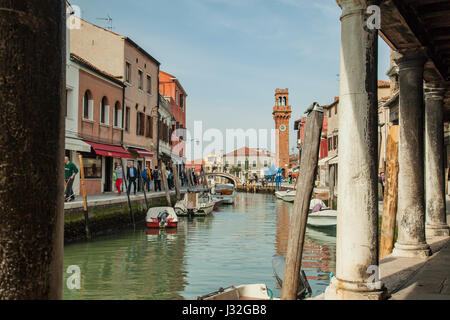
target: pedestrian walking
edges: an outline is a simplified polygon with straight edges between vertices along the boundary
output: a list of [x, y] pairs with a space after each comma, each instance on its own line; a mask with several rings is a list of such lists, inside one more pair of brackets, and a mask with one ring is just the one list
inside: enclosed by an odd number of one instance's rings
[[118, 163], [116, 167], [115, 173], [116, 177], [116, 187], [119, 197], [121, 194], [121, 189], [123, 181], [123, 170], [121, 166], [122, 165]]
[[168, 181], [169, 189], [171, 189], [171, 191], [174, 187], [174, 178], [172, 170], [171, 169], [168, 175]]
[[76, 175], [79, 171], [77, 167], [71, 161], [70, 162], [68, 157], [65, 157], [65, 186], [66, 184], [65, 191], [65, 202], [75, 200], [75, 196], [73, 190], [73, 185], [74, 179]]
[[128, 187], [127, 193], [130, 194], [131, 190], [131, 186], [133, 183], [134, 189], [134, 195], [136, 195], [136, 180], [138, 176], [138, 174], [137, 170], [134, 166], [134, 164], [133, 162], [129, 162], [127, 170]]
[[147, 165], [146, 165], [143, 171], [142, 170], [143, 186], [144, 190], [147, 186], [147, 191], [150, 192], [151, 176], [151, 172]]
[[155, 192], [162, 191], [161, 188], [161, 172], [158, 168], [158, 166], [155, 166], [155, 168], [152, 172], [152, 176], [154, 181], [155, 191]]

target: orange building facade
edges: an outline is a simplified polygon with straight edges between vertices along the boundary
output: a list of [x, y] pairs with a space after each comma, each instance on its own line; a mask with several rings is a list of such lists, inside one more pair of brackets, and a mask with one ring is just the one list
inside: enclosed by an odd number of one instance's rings
[[175, 158], [183, 163], [186, 163], [185, 154], [185, 140], [178, 138], [182, 135], [185, 136], [182, 129], [186, 129], [186, 110], [187, 94], [180, 82], [175, 76], [163, 71], [159, 71], [159, 89], [160, 95], [164, 97], [170, 103], [173, 123], [170, 133], [176, 132], [175, 138], [171, 133], [172, 153], [170, 157]]
[[71, 58], [79, 67], [78, 123], [78, 134], [83, 141], [91, 146], [91, 153], [80, 152], [83, 158], [83, 168], [86, 181], [85, 185], [88, 195], [114, 191], [113, 180], [113, 176], [114, 164], [120, 162], [122, 158], [130, 158], [129, 153], [121, 146], [122, 138], [122, 120], [124, 83], [105, 72], [99, 69], [84, 59], [73, 54]]

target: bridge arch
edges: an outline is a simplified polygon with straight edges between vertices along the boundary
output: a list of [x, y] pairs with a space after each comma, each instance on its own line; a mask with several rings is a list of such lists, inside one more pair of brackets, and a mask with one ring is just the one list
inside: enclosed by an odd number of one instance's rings
[[242, 184], [241, 180], [237, 177], [233, 175], [226, 173], [205, 173], [205, 175], [206, 177], [211, 176], [213, 176], [225, 178], [231, 181], [232, 181], [235, 186], [242, 185]]

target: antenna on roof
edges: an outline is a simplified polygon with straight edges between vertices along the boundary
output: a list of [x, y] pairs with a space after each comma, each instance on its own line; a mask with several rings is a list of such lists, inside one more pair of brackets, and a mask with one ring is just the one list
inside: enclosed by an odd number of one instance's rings
[[107, 22], [108, 23], [108, 27], [107, 25], [106, 29], [110, 30], [110, 31], [114, 29], [113, 24], [113, 20], [109, 14], [107, 14], [107, 18], [95, 18], [98, 20], [102, 20]]

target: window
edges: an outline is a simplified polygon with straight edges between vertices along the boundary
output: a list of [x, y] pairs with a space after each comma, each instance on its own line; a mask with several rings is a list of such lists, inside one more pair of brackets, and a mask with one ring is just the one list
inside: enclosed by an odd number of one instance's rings
[[83, 119], [93, 120], [93, 101], [91, 97], [91, 94], [89, 90], [87, 90], [83, 98]]
[[238, 161], [238, 167], [242, 167], [242, 162], [240, 161]]
[[100, 111], [100, 120], [102, 124], [108, 124], [109, 126], [109, 108], [108, 101], [106, 97], [103, 97], [101, 102]]
[[268, 167], [268, 162], [266, 159], [264, 162], [264, 167]]
[[126, 70], [125, 74], [126, 80], [125, 78], [126, 82], [127, 82], [131, 84], [131, 64], [127, 62], [126, 63]]
[[126, 107], [125, 120], [125, 131], [128, 132], [130, 131], [130, 107]]
[[146, 137], [151, 138], [153, 138], [153, 121], [152, 117], [148, 116], [146, 118]]
[[140, 136], [144, 136], [145, 124], [145, 114], [141, 112], [138, 112], [137, 115], [136, 135]]
[[332, 149], [332, 138], [328, 138], [328, 151], [331, 151]]
[[256, 168], [257, 166], [257, 162], [255, 161], [253, 161], [253, 168]]
[[152, 93], [151, 86], [151, 76], [147, 75], [147, 93], [150, 94]]
[[179, 105], [182, 110], [184, 107], [184, 98], [183, 94], [180, 94], [179, 97]]
[[122, 116], [121, 107], [119, 102], [116, 102], [114, 109], [114, 117], [113, 121], [114, 127], [122, 128]]
[[337, 148], [337, 136], [334, 136], [333, 139], [333, 150], [336, 150]]
[[329, 108], [328, 111], [328, 116], [330, 119], [332, 115], [331, 112], [331, 108]]
[[143, 90], [143, 73], [140, 69], [138, 72], [139, 79], [138, 80], [138, 86], [140, 90]]
[[86, 179], [101, 179], [102, 175], [102, 163], [101, 156], [85, 155], [84, 153], [83, 158], [83, 166], [84, 174]]

